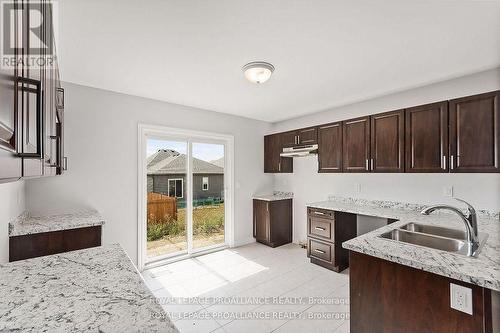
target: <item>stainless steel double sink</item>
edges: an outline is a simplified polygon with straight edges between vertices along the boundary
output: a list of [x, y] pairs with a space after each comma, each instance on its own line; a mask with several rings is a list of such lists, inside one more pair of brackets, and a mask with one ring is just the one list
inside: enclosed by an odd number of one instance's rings
[[465, 231], [430, 225], [414, 223], [409, 223], [398, 228], [382, 234], [378, 237], [391, 240], [410, 244], [449, 252], [477, 257], [487, 239], [488, 235], [481, 233], [479, 235], [479, 246], [476, 248], [471, 248], [472, 244], [466, 241], [466, 235]]

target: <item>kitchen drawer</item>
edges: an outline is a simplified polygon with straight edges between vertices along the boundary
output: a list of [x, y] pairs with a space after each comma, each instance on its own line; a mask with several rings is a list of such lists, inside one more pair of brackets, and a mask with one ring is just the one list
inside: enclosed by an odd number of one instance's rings
[[313, 216], [308, 216], [308, 236], [323, 239], [334, 242], [334, 220], [326, 218]]
[[320, 241], [314, 239], [308, 238], [308, 257], [319, 260], [328, 264], [333, 265], [334, 261], [334, 244]]
[[325, 218], [334, 219], [334, 211], [323, 209], [308, 207], [308, 215], [311, 216], [321, 217]]

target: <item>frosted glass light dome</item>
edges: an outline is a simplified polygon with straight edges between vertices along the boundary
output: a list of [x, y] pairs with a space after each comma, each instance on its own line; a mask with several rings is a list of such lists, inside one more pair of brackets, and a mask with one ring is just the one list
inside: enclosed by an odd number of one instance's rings
[[251, 62], [245, 65], [244, 65], [242, 69], [246, 78], [251, 82], [259, 84], [268, 81], [275, 69], [273, 65], [269, 63], [265, 62]]

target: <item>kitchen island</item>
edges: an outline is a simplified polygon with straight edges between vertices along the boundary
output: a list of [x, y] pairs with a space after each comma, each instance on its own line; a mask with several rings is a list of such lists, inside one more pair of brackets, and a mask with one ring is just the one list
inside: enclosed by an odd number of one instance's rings
[[[350, 250], [349, 263], [350, 295], [350, 320], [351, 332], [498, 332], [500, 328], [499, 318], [500, 282], [500, 223], [498, 213], [478, 212], [478, 228], [480, 233], [489, 235], [477, 258], [464, 255], [382, 238], [380, 236], [385, 233], [409, 223], [415, 223], [464, 230], [464, 225], [456, 214], [434, 213], [426, 217], [419, 212], [426, 206], [405, 203], [378, 201], [371, 201], [347, 198], [336, 198], [332, 200], [309, 204], [310, 207], [340, 212], [385, 218], [395, 222], [342, 243], [343, 247]], [[471, 297], [464, 302], [473, 310], [468, 313], [451, 308], [451, 290], [453, 284], [470, 289]], [[455, 206], [462, 207], [458, 202]]]
[[14, 262], [0, 265], [0, 331], [45, 332], [178, 332], [145, 284], [141, 276], [120, 245], [115, 244]]

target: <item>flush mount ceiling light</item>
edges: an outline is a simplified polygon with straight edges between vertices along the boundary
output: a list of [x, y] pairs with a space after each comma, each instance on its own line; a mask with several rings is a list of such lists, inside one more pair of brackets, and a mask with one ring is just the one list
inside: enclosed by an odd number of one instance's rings
[[269, 63], [265, 62], [256, 61], [245, 64], [242, 69], [246, 78], [251, 82], [259, 84], [268, 81], [275, 69], [273, 65]]

